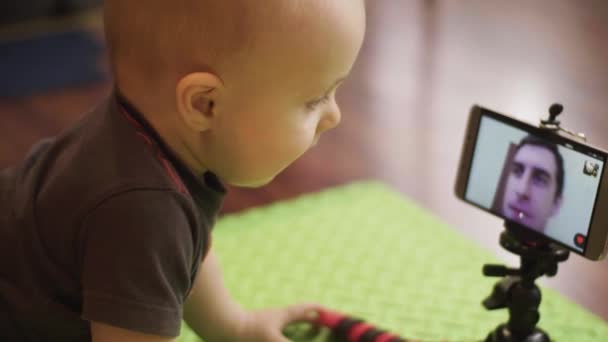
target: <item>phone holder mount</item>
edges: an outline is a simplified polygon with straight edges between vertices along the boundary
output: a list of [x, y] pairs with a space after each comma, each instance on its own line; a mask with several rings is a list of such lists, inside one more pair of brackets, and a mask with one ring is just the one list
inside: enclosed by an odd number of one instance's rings
[[549, 119], [541, 119], [540, 124], [540, 128], [545, 130], [554, 132], [556, 133], [563, 132], [573, 137], [581, 140], [586, 142], [586, 136], [582, 133], [575, 133], [560, 126], [561, 122], [557, 120], [557, 116], [558, 116], [562, 113], [564, 108], [560, 103], [555, 103], [550, 106], [549, 111]]
[[[536, 326], [541, 317], [538, 310], [541, 300], [541, 291], [535, 283], [536, 279], [545, 275], [551, 277], [557, 275], [558, 263], [567, 260], [570, 252], [566, 249], [542, 239], [516, 224], [505, 220], [505, 231], [501, 232], [500, 241], [501, 246], [510, 252], [520, 256], [520, 267], [516, 269], [500, 265], [485, 264], [483, 268], [483, 275], [491, 277], [504, 277], [496, 283], [491, 294], [483, 302], [483, 306], [488, 310], [508, 308], [509, 314], [509, 320], [505, 323], [501, 324], [485, 338], [485, 342], [549, 342], [550, 338], [546, 332]], [[561, 131], [582, 140], [587, 141], [585, 135], [581, 133], [576, 134], [561, 127], [557, 117], [563, 110], [563, 105], [554, 103], [549, 109], [549, 119], [541, 120], [540, 128], [557, 134]]]

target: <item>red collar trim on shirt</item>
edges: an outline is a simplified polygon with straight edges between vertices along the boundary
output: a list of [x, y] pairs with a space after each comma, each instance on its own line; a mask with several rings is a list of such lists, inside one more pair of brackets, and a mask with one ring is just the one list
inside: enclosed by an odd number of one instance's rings
[[120, 111], [127, 120], [135, 129], [135, 134], [144, 141], [147, 146], [149, 146], [179, 192], [185, 194], [189, 193], [187, 188], [175, 169], [171, 164], [157, 142], [151, 136], [147, 131], [152, 128], [148, 128], [137, 119], [144, 120], [144, 119], [138, 111], [123, 98], [117, 95], [117, 102]]

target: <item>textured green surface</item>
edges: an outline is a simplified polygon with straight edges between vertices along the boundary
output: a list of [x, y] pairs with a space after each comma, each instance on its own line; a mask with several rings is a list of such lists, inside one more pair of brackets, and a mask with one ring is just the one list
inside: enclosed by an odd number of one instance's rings
[[[361, 318], [406, 337], [432, 341], [473, 341], [483, 339], [491, 329], [507, 319], [507, 310], [485, 311], [479, 302], [490, 293], [496, 280], [481, 276], [482, 264], [497, 260], [493, 255], [483, 250], [437, 219], [433, 215], [382, 184], [374, 182], [362, 182], [344, 186], [232, 215], [221, 218], [214, 231], [214, 248], [220, 260], [227, 286], [236, 299], [248, 308], [279, 306], [302, 301], [312, 301]], [[608, 341], [608, 324], [549, 289], [543, 289], [540, 326], [548, 332], [554, 341]], [[179, 342], [198, 341], [194, 334], [185, 325]], [[327, 334], [322, 332], [314, 341], [325, 341]]]

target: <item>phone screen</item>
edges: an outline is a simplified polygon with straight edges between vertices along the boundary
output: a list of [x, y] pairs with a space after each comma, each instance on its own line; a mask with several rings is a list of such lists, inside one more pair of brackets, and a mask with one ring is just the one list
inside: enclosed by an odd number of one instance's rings
[[553, 134], [544, 134], [535, 127], [508, 120], [492, 112], [483, 110], [480, 121], [465, 193], [465, 200], [507, 220], [536, 231], [579, 252], [584, 254], [606, 156], [586, 146]]

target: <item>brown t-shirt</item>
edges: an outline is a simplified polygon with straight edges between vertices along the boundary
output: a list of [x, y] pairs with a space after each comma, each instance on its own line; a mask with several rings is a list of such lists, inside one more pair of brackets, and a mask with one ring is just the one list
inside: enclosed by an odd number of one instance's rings
[[35, 145], [21, 165], [0, 171], [0, 341], [90, 341], [89, 319], [140, 332], [168, 336], [179, 336], [183, 304], [190, 291], [200, 263], [210, 245], [210, 234], [226, 190], [213, 174], [207, 173], [201, 178], [195, 177], [169, 149], [135, 109], [117, 96], [112, 96], [108, 101], [57, 137]]

